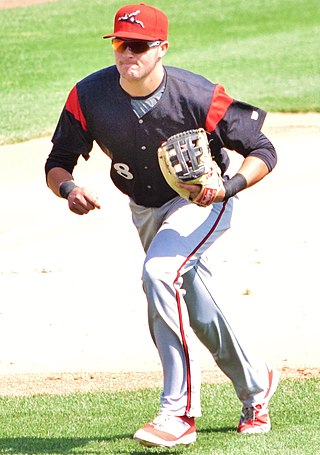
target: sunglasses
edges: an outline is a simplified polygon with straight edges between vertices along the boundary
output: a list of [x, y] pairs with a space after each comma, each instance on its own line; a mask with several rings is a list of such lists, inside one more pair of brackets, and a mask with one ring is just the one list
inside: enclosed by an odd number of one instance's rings
[[115, 51], [122, 53], [124, 53], [127, 48], [130, 48], [131, 51], [136, 54], [144, 53], [148, 51], [148, 50], [152, 48], [157, 47], [161, 44], [161, 41], [141, 41], [127, 40], [123, 40], [118, 38], [114, 38], [112, 41], [112, 46]]

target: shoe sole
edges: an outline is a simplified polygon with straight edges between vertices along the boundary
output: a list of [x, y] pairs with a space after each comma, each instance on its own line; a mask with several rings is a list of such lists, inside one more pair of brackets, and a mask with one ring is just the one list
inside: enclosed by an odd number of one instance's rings
[[150, 434], [151, 433], [147, 433], [144, 437], [142, 433], [140, 436], [133, 435], [133, 439], [141, 445], [148, 447], [158, 447], [171, 448], [180, 445], [185, 445], [186, 447], [196, 442], [197, 437], [196, 433], [191, 433], [175, 441], [165, 441]]
[[251, 429], [246, 429], [248, 430], [238, 432], [238, 434], [243, 435], [260, 434], [265, 434], [271, 431], [271, 424], [269, 425], [264, 426], [266, 427], [258, 426], [260, 427], [255, 427]]

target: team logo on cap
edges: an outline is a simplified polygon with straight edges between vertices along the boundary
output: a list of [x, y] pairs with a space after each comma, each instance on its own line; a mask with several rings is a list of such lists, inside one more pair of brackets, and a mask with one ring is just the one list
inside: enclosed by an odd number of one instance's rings
[[136, 16], [142, 11], [138, 10], [132, 13], [127, 13], [123, 16], [117, 19], [120, 21], [129, 22], [133, 24], [136, 24], [142, 27], [142, 28], [146, 28], [145, 27], [142, 21], [136, 19]]

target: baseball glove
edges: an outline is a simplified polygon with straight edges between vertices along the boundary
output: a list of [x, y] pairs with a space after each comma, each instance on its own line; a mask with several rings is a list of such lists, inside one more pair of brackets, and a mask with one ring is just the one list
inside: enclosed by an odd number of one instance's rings
[[[218, 191], [223, 185], [220, 168], [212, 158], [210, 149], [206, 133], [204, 129], [200, 128], [179, 133], [170, 137], [158, 150], [158, 156], [160, 168], [167, 182], [180, 196], [193, 202], [200, 206], [205, 207], [212, 204]], [[178, 186], [178, 182], [201, 185], [201, 190], [198, 196], [194, 199], [190, 200], [190, 193], [186, 190]]]

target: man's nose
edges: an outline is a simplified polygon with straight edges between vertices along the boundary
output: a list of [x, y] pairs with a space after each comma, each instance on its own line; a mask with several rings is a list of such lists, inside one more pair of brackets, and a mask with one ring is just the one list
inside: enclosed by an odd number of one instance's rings
[[130, 47], [131, 46], [127, 45], [123, 53], [124, 54], [129, 55], [127, 54], [132, 55], [134, 54], [134, 53]]

